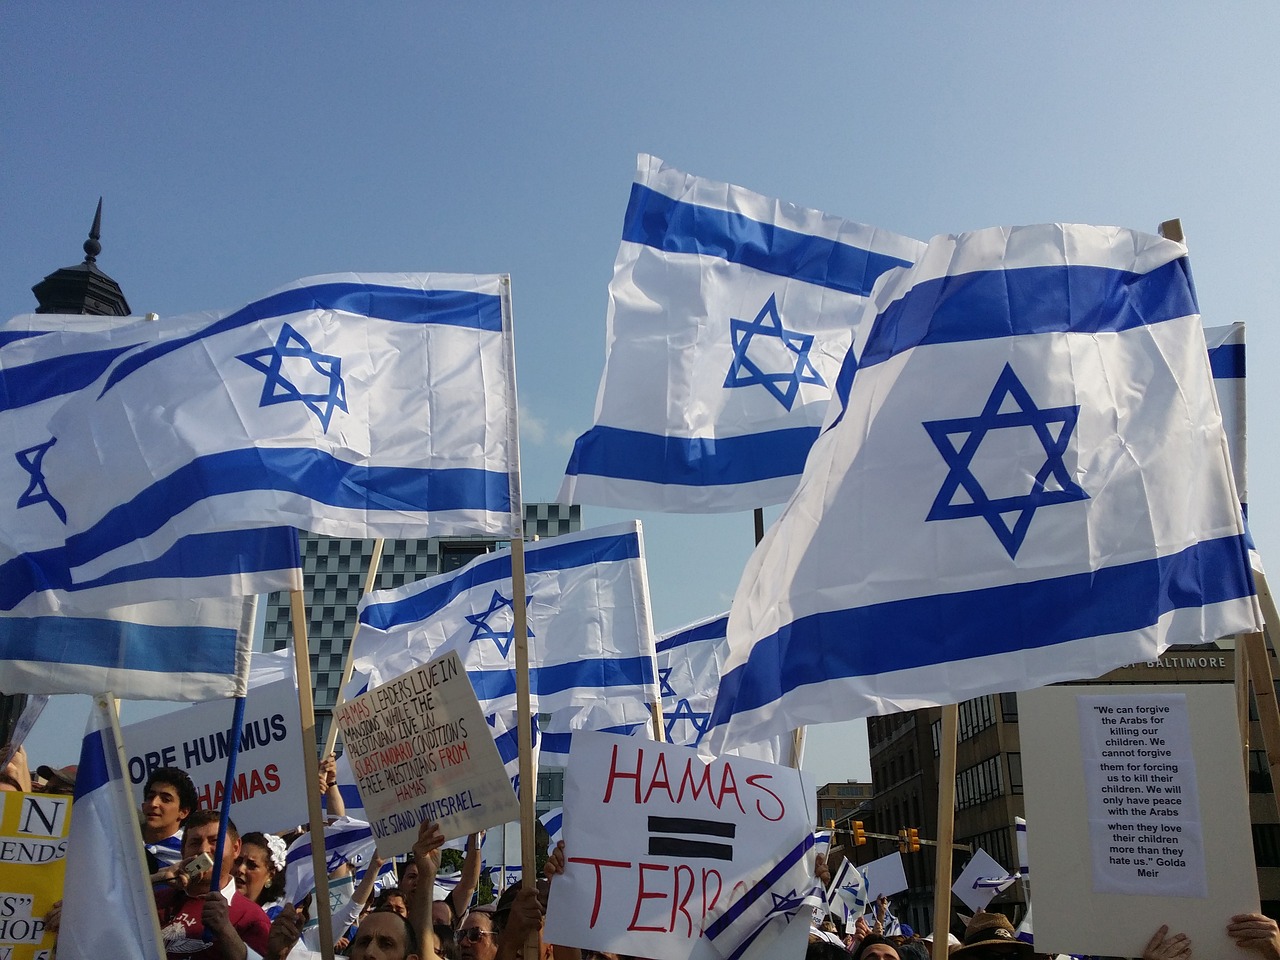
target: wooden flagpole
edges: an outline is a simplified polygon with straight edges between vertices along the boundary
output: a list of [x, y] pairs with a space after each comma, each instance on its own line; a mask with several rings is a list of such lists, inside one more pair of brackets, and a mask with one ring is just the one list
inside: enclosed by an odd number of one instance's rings
[[312, 862], [315, 879], [315, 895], [313, 899], [313, 914], [317, 919], [321, 955], [326, 960], [333, 960], [334, 950], [327, 877], [324, 835], [324, 822], [318, 783], [319, 767], [316, 749], [315, 715], [310, 661], [307, 636], [305, 599], [302, 590], [290, 590], [295, 662], [298, 686], [304, 768], [306, 779], [310, 837], [312, 848]]
[[[523, 878], [536, 878], [536, 814], [535, 810], [536, 768], [532, 750], [532, 733], [529, 722], [532, 715], [530, 689], [524, 544], [523, 539], [523, 517], [518, 517], [520, 525], [511, 542], [511, 555], [513, 598], [513, 630], [516, 659], [517, 729], [520, 778], [521, 864]], [[526, 960], [537, 960], [539, 937], [534, 931], [524, 945], [522, 952]]]
[[[335, 751], [339, 729], [336, 719], [337, 708], [344, 702], [344, 691], [351, 678], [354, 662], [355, 639], [361, 629], [358, 618], [354, 625], [351, 638], [346, 655], [342, 677], [338, 688], [324, 748], [321, 755], [327, 757]], [[384, 547], [384, 538], [375, 538], [363, 590], [362, 597], [373, 591], [377, 576]]]
[[958, 704], [949, 704], [941, 706], [941, 728], [939, 738], [938, 801], [934, 910], [932, 960], [945, 960], [948, 956], [948, 935], [950, 928], [952, 885], [952, 846], [954, 839], [954, 814], [956, 759], [958, 734]]

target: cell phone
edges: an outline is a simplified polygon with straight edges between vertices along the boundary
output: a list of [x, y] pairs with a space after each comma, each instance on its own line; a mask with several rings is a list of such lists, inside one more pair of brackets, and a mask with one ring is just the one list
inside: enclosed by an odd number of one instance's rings
[[212, 869], [213, 865], [213, 860], [208, 853], [202, 853], [183, 868], [183, 872], [189, 881], [194, 881], [203, 873]]

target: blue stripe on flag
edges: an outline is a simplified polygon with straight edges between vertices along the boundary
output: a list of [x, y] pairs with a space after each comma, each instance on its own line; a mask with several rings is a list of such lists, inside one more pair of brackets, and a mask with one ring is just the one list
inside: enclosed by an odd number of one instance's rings
[[102, 729], [96, 729], [84, 736], [79, 762], [76, 773], [73, 803], [80, 801], [83, 797], [106, 785], [111, 778], [105, 754], [104, 738]]
[[1062, 332], [1088, 333], [1119, 332], [1199, 313], [1186, 258], [1180, 258], [1144, 274], [1092, 266], [1041, 266], [950, 275], [917, 283], [904, 296], [888, 305], [876, 318], [859, 363], [869, 367], [920, 345], [974, 341], [1023, 335]]
[[641, 244], [666, 252], [712, 256], [757, 270], [861, 296], [868, 296], [878, 276], [890, 269], [911, 265], [906, 261], [834, 240], [794, 231], [723, 210], [676, 200], [636, 182], [632, 188], [623, 228], [623, 241]]
[[1225, 344], [1208, 350], [1213, 379], [1240, 379], [1246, 376], [1245, 344]]
[[46, 590], [81, 591], [112, 584], [158, 579], [195, 578], [259, 573], [296, 568], [299, 561], [296, 529], [276, 527], [193, 534], [182, 538], [161, 556], [145, 562], [124, 566], [90, 581], [72, 585], [67, 570], [66, 551], [61, 547], [19, 555], [0, 565], [0, 610], [9, 610], [28, 596]]
[[[423, 621], [438, 613], [457, 597], [483, 584], [508, 580], [512, 577], [510, 553], [472, 563], [444, 582], [399, 600], [370, 604], [361, 612], [360, 622], [375, 629], [388, 630], [400, 625]], [[622, 535], [588, 538], [559, 544], [552, 542], [526, 551], [526, 575], [558, 572], [605, 562], [617, 562], [638, 559], [640, 555], [639, 536], [633, 531]]]
[[566, 473], [570, 475], [595, 475], [662, 484], [694, 486], [732, 485], [798, 475], [819, 432], [819, 427], [798, 427], [729, 437], [707, 438], [687, 438], [653, 434], [596, 424], [576, 441]]
[[55, 664], [80, 665], [157, 673], [208, 673], [235, 674], [237, 630], [202, 626], [160, 626], [92, 618], [50, 616], [29, 618], [0, 617], [0, 649], [6, 659]]
[[416, 512], [472, 509], [503, 513], [510, 510], [510, 478], [507, 473], [469, 469], [423, 469], [403, 467], [373, 467], [353, 465], [317, 449], [256, 447], [229, 451], [199, 457], [138, 493], [132, 500], [109, 511], [94, 527], [67, 539], [68, 562], [75, 567], [128, 543], [148, 537], [195, 503], [210, 497], [265, 489], [297, 494], [334, 507], [374, 511]]
[[77, 392], [95, 382], [115, 359], [131, 347], [124, 346], [113, 349], [54, 357], [0, 370], [0, 412], [10, 411], [53, 398]]
[[[653, 660], [644, 656], [626, 658], [610, 657], [581, 659], [567, 663], [530, 668], [530, 688], [534, 695], [544, 697], [581, 687], [593, 689], [654, 683]], [[515, 695], [515, 670], [479, 670], [469, 669], [466, 674], [471, 681], [478, 699], [482, 702]]]
[[704, 929], [704, 936], [713, 941], [743, 913], [751, 908], [760, 897], [769, 892], [773, 885], [804, 857], [814, 844], [813, 836], [810, 834], [773, 866], [764, 877], [743, 893], [738, 898], [728, 910]]
[[356, 283], [329, 283], [282, 291], [259, 300], [215, 321], [195, 334], [140, 350], [116, 366], [103, 389], [103, 393], [144, 365], [186, 345], [257, 321], [314, 310], [337, 310], [385, 321], [456, 326], [497, 333], [502, 331], [501, 302], [499, 296], [462, 291], [427, 290]]
[[0, 331], [0, 348], [1, 348], [11, 343], [35, 337], [47, 335], [50, 331], [44, 330], [14, 330], [12, 331]]
[[727, 630], [728, 614], [711, 621], [663, 638], [657, 642], [655, 647], [657, 654], [676, 649], [687, 644], [711, 640], [723, 640], [726, 636]]
[[[722, 678], [710, 724], [715, 727], [728, 722], [730, 716], [772, 703], [796, 688], [821, 681], [869, 676], [1148, 628], [1167, 612], [1252, 596], [1245, 537], [1235, 536], [1201, 542], [1173, 555], [1051, 579], [893, 601], [851, 609], [828, 611], [797, 619], [753, 646], [749, 661]], [[952, 626], [944, 635], [936, 630], [940, 622]], [[1139, 603], [1147, 597], [1157, 598], [1143, 607]]]

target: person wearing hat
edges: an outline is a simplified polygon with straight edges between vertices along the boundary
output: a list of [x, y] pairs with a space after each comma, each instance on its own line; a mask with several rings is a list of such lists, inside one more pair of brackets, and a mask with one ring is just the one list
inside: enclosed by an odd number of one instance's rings
[[37, 768], [37, 773], [45, 782], [40, 792], [58, 795], [74, 795], [77, 771], [77, 765], [71, 765], [60, 768], [52, 768], [46, 765], [42, 765]]
[[1003, 914], [984, 911], [979, 911], [969, 920], [961, 946], [950, 952], [952, 960], [959, 958], [966, 960], [1033, 960], [1034, 950], [1032, 945], [1018, 939], [1011, 923]]

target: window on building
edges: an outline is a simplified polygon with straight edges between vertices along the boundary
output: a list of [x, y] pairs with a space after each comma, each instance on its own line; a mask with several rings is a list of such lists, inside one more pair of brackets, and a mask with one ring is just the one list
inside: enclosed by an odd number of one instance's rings
[[1002, 719], [1006, 722], [1017, 722], [1018, 718], [1018, 714], [1017, 695], [1012, 693], [1001, 693], [1000, 699]]
[[1280, 824], [1253, 824], [1252, 829], [1256, 866], [1261, 867], [1280, 867]]
[[1006, 754], [1008, 765], [1008, 769], [1010, 793], [1015, 794], [1023, 794], [1023, 779], [1020, 752], [1011, 752]]
[[962, 702], [958, 707], [958, 741], [963, 742], [982, 730], [990, 726], [995, 722], [993, 705], [991, 696], [984, 696]]
[[994, 756], [956, 774], [956, 810], [962, 810], [982, 803], [1002, 795], [1002, 781], [1000, 757]]
[[1249, 790], [1253, 793], [1272, 793], [1272, 780], [1265, 750], [1249, 750]]

